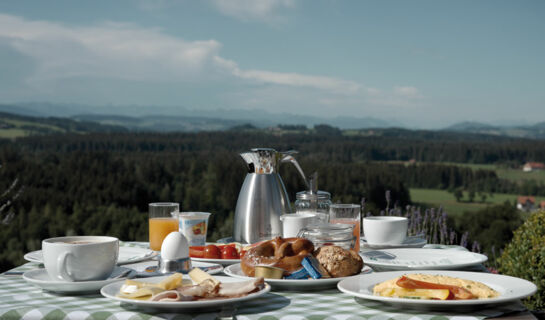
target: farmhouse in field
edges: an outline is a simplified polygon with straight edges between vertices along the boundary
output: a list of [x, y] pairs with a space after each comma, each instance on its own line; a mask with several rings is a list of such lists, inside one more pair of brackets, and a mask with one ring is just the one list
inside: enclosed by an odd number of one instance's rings
[[518, 196], [517, 201], [517, 206], [516, 204], [517, 209], [523, 211], [528, 212], [532, 211], [536, 208], [536, 204], [535, 197], [527, 196]]
[[540, 162], [528, 162], [523, 166], [522, 170], [525, 172], [529, 172], [539, 170], [545, 170], [545, 164]]

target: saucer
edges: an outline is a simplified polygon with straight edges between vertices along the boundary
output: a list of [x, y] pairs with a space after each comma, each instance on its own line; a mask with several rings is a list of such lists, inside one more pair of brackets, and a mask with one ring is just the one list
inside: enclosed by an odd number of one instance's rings
[[[119, 246], [119, 253], [117, 265], [128, 264], [152, 259], [158, 255], [158, 252], [153, 251], [145, 248], [124, 246]], [[38, 263], [43, 263], [42, 250], [37, 250], [25, 254], [23, 258], [28, 261]]]
[[[51, 278], [45, 269], [39, 269], [28, 271], [23, 274], [23, 279], [29, 283], [44, 290], [62, 293], [86, 293], [99, 292], [104, 285], [129, 278], [135, 275], [136, 271], [132, 269], [123, 267], [116, 267], [110, 277], [104, 280], [82, 281], [73, 282], [57, 280]], [[115, 277], [127, 271], [131, 271], [128, 274], [122, 277]]]
[[362, 248], [375, 249], [382, 249], [405, 248], [420, 248], [427, 244], [427, 240], [424, 238], [416, 236], [409, 236], [400, 244], [368, 244], [363, 236], [360, 241], [360, 245]]

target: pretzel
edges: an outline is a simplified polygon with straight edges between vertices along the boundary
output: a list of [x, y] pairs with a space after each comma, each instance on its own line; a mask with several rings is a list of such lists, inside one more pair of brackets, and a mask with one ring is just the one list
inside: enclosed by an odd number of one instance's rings
[[306, 255], [313, 253], [314, 247], [312, 242], [303, 238], [285, 238], [275, 237], [277, 238], [260, 243], [256, 246], [249, 249], [241, 260], [241, 269], [247, 276], [254, 277], [255, 271], [255, 266], [260, 265], [265, 265], [272, 266], [284, 269], [286, 273], [290, 273], [301, 268], [301, 262]]

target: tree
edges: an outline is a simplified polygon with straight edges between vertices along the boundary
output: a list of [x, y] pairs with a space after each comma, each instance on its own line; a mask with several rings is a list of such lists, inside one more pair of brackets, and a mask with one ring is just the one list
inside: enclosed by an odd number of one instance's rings
[[476, 194], [474, 189], [472, 188], [471, 188], [468, 193], [468, 196], [469, 202], [473, 202], [475, 198], [475, 196]]
[[457, 202], [460, 202], [462, 197], [463, 197], [463, 192], [461, 188], [456, 188], [454, 191], [454, 195], [456, 199]]

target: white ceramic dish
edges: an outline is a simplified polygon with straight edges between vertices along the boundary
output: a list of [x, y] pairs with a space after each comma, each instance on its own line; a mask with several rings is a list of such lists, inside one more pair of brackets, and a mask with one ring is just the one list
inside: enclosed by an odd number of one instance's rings
[[[300, 280], [284, 279], [265, 279], [265, 281], [271, 285], [274, 289], [297, 290], [309, 290], [321, 288], [334, 288], [339, 281], [349, 278], [351, 279], [357, 276], [336, 278], [316, 279], [304, 279]], [[253, 279], [252, 277], [248, 277], [242, 272], [240, 264], [234, 264], [224, 268], [224, 273], [229, 276], [242, 279]], [[360, 274], [370, 273], [374, 271], [368, 266], [364, 266]]]
[[485, 305], [502, 304], [529, 296], [535, 293], [537, 288], [533, 283], [523, 279], [507, 276], [488, 273], [456, 271], [430, 270], [422, 270], [414, 273], [419, 273], [450, 276], [481, 282], [501, 293], [499, 297], [487, 299], [459, 300], [427, 300], [396, 298], [377, 296], [373, 295], [373, 287], [377, 284], [387, 280], [395, 278], [410, 272], [405, 271], [380, 272], [358, 276], [357, 278], [345, 280], [338, 283], [338, 289], [343, 292], [353, 296], [365, 299], [379, 301], [397, 306], [401, 308], [452, 309], [458, 310], [461, 307], [484, 307]]
[[360, 240], [360, 247], [367, 249], [382, 249], [405, 248], [420, 248], [427, 244], [427, 240], [425, 238], [410, 236], [405, 239], [402, 244], [393, 245], [389, 244], [377, 245], [368, 244], [366, 240], [363, 236]]
[[[148, 249], [136, 247], [119, 247], [119, 254], [118, 261], [117, 265], [121, 265], [143, 261], [151, 259], [158, 255], [158, 252], [153, 251]], [[31, 262], [39, 263], [43, 263], [43, 258], [41, 250], [37, 250], [28, 253], [24, 255], [24, 259]]]
[[[105, 285], [131, 277], [137, 272], [129, 268], [121, 267], [115, 267], [115, 268], [112, 274], [109, 278], [104, 280], [71, 282], [52, 279], [50, 277], [45, 269], [39, 269], [27, 271], [23, 275], [23, 279], [29, 283], [45, 290], [61, 293], [75, 293], [80, 294], [84, 293], [97, 292]], [[129, 273], [122, 277], [117, 278], [115, 277], [127, 271], [131, 271]]]
[[235, 264], [240, 263], [241, 260], [239, 259], [220, 259], [200, 258], [193, 258], [192, 256], [191, 260], [193, 261], [200, 262], [205, 262], [210, 263], [219, 264], [223, 266], [227, 266]]
[[[234, 298], [208, 300], [194, 301], [162, 302], [144, 301], [121, 298], [116, 296], [123, 283], [121, 281], [104, 286], [101, 290], [101, 294], [107, 298], [124, 303], [127, 303], [138, 307], [159, 309], [168, 311], [185, 310], [209, 309], [219, 308], [224, 305], [230, 305], [248, 300], [254, 299], [263, 295], [270, 291], [270, 285], [266, 284], [264, 288], [259, 291], [242, 297]], [[237, 282], [241, 280], [223, 276], [216, 276], [215, 278], [222, 282]], [[148, 278], [143, 281], [155, 282], [159, 282], [166, 277], [161, 277]]]
[[420, 270], [431, 269], [435, 270], [440, 269], [454, 270], [480, 264], [488, 260], [487, 256], [480, 254], [467, 251], [436, 249], [386, 249], [363, 252], [361, 254], [364, 262], [374, 268], [382, 270]]

